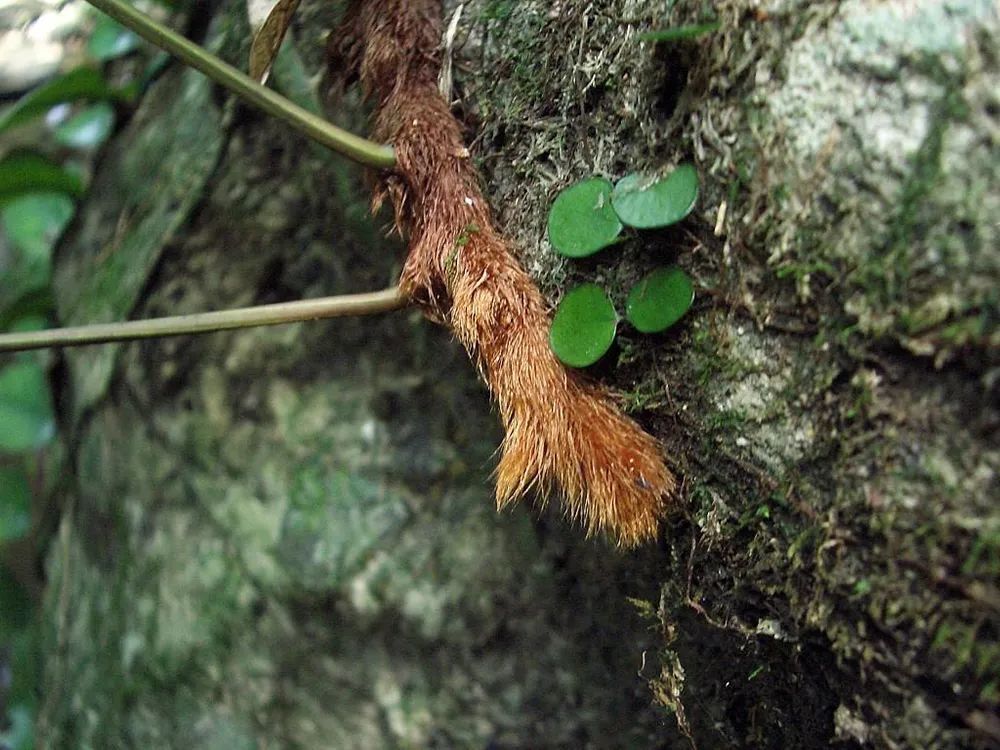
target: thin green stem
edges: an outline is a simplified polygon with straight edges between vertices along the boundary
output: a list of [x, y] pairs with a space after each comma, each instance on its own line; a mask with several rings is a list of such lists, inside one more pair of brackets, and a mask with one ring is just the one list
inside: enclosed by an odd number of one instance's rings
[[77, 327], [5, 334], [0, 335], [0, 352], [4, 352], [53, 347], [73, 346], [208, 332], [355, 315], [364, 315], [390, 311], [404, 307], [409, 304], [397, 286], [377, 292], [338, 296], [221, 311], [117, 323], [88, 325]]
[[248, 76], [182, 36], [165, 27], [121, 0], [88, 0], [89, 3], [141, 36], [151, 43], [169, 52], [188, 65], [200, 71], [214, 81], [266, 112], [286, 122], [312, 139], [360, 163], [379, 168], [391, 168], [395, 166], [395, 155], [392, 146], [372, 142], [341, 129], [256, 82]]

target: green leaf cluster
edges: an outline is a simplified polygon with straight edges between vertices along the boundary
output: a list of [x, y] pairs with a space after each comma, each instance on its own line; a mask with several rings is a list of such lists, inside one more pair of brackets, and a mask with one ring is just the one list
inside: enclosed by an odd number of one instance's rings
[[550, 333], [550, 344], [553, 351], [562, 362], [573, 367], [586, 367], [598, 361], [609, 349], [615, 338], [618, 320], [616, 311], [606, 292], [596, 284], [589, 283], [577, 286], [565, 294], [555, 314]]
[[[555, 199], [548, 217], [548, 236], [554, 251], [571, 258], [587, 257], [618, 243], [626, 226], [638, 229], [661, 228], [681, 221], [693, 210], [698, 194], [698, 177], [693, 165], [683, 164], [668, 174], [660, 176], [628, 174], [615, 184], [601, 177], [588, 178], [566, 188]], [[595, 363], [610, 349], [617, 331], [618, 315], [606, 291], [594, 284], [583, 284], [568, 291], [557, 308], [550, 332], [550, 347], [563, 363], [573, 367], [585, 367]], [[641, 333], [659, 333], [673, 325], [686, 313], [693, 301], [693, 283], [678, 266], [656, 268], [631, 289], [627, 297], [626, 318]]]
[[587, 257], [618, 242], [625, 226], [641, 229], [661, 228], [679, 222], [689, 214], [696, 203], [698, 192], [698, 176], [692, 164], [683, 164], [668, 174], [661, 176], [630, 173], [614, 184], [601, 177], [588, 178], [568, 187], [557, 196], [550, 211], [548, 221], [548, 236], [554, 250], [562, 255], [573, 258]]
[[[0, 332], [44, 329], [52, 312], [51, 259], [53, 248], [76, 211], [76, 203], [86, 190], [86, 162], [111, 134], [120, 106], [130, 101], [138, 87], [117, 88], [108, 83], [98, 64], [134, 51], [139, 38], [131, 32], [103, 16], [96, 20], [86, 47], [91, 63], [50, 79], [0, 110], [0, 136], [20, 145], [15, 149], [0, 149], [0, 291]], [[40, 453], [55, 435], [55, 422], [44, 354], [28, 353], [0, 361], [0, 545], [10, 550], [30, 549], [33, 497], [47, 461]], [[39, 665], [37, 607], [17, 577], [0, 562], [0, 648], [8, 681], [0, 689], [0, 746], [21, 750], [33, 747]]]

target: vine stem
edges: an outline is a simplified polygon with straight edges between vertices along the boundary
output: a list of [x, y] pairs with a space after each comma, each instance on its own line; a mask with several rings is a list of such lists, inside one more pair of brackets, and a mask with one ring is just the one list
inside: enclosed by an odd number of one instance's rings
[[282, 120], [314, 140], [362, 164], [378, 168], [393, 168], [396, 162], [394, 150], [390, 145], [380, 144], [355, 135], [332, 124], [256, 82], [245, 74], [121, 0], [87, 0], [90, 4], [122, 24], [154, 45], [166, 51], [260, 109]]
[[296, 301], [229, 310], [107, 324], [99, 324], [76, 327], [4, 334], [0, 335], [0, 352], [5, 352], [52, 347], [74, 346], [180, 335], [194, 334], [250, 327], [276, 325], [303, 321], [355, 315], [364, 315], [392, 311], [405, 307], [409, 303], [397, 286], [380, 291]]

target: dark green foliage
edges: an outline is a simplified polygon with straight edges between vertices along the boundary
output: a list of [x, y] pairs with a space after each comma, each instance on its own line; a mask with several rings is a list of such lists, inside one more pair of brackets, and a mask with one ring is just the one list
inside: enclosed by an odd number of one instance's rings
[[4, 425], [0, 433], [0, 451], [17, 452], [37, 448], [50, 440], [54, 433], [54, 422], [49, 391], [42, 368], [34, 358], [25, 358], [0, 370], [0, 424]]
[[683, 164], [665, 177], [643, 175], [635, 173], [627, 175], [616, 184], [612, 196], [612, 204], [621, 221], [630, 226], [642, 229], [657, 228], [676, 223], [686, 217], [694, 207], [698, 193], [698, 176], [692, 164]]
[[612, 304], [605, 291], [595, 284], [583, 284], [567, 292], [557, 309], [554, 317], [550, 334], [550, 343], [553, 351], [562, 362], [573, 367], [585, 367], [595, 363], [608, 351], [614, 339], [617, 325], [617, 315]]
[[675, 266], [655, 269], [632, 288], [628, 296], [626, 311], [627, 320], [641, 333], [657, 333], [667, 329], [679, 320], [689, 308], [693, 300], [694, 293], [691, 279], [679, 268]]
[[595, 177], [581, 181], [562, 191], [553, 204], [548, 219], [548, 235], [554, 249], [559, 253], [568, 257], [577, 258], [589, 256], [615, 242], [622, 230], [622, 224], [612, 208], [611, 201], [612, 184], [607, 179]]
[[37, 154], [24, 151], [8, 154], [0, 163], [0, 203], [29, 192], [38, 191], [47, 191], [63, 193], [76, 197], [83, 193], [83, 185], [80, 178], [46, 158]]
[[57, 104], [82, 100], [99, 100], [116, 98], [120, 94], [107, 83], [103, 75], [97, 70], [87, 67], [81, 67], [60, 76], [31, 91], [20, 99], [0, 117], [0, 132], [22, 125], [44, 114]]

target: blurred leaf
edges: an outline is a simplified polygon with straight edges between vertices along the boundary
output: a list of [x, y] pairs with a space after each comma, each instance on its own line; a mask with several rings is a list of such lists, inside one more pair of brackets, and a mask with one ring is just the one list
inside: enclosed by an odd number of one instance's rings
[[20, 250], [29, 263], [49, 263], [51, 251], [54, 243], [73, 215], [75, 208], [73, 200], [62, 193], [32, 193], [12, 199], [0, 207], [0, 220], [9, 240]]
[[28, 193], [46, 191], [64, 193], [78, 198], [83, 192], [83, 185], [81, 179], [44, 157], [33, 153], [21, 151], [9, 154], [0, 161], [0, 203]]
[[20, 583], [12, 576], [6, 568], [0, 565], [0, 611], [3, 615], [0, 619], [0, 641], [5, 641], [11, 639], [15, 633], [29, 625], [32, 619], [33, 603], [28, 593]]
[[96, 24], [87, 45], [87, 50], [90, 56], [102, 62], [126, 55], [136, 49], [140, 42], [140, 37], [131, 31], [104, 14], [100, 14], [97, 18]]
[[678, 321], [688, 310], [693, 300], [693, 286], [691, 280], [680, 268], [674, 266], [667, 268], [657, 268], [645, 277], [631, 289], [627, 299], [626, 315], [628, 320], [641, 333], [657, 333], [668, 328]]
[[[256, 28], [251, 47], [249, 58], [249, 76], [262, 83], [266, 81], [273, 63], [278, 53], [299, 4], [300, 0], [275, 0], [266, 11], [266, 17], [263, 12], [268, 4], [259, 2], [248, 2], [248, 13], [252, 27]], [[258, 27], [258, 20], [262, 16], [263, 20]]]
[[33, 712], [29, 706], [24, 704], [15, 704], [8, 709], [7, 715], [11, 724], [9, 728], [0, 733], [0, 744], [13, 750], [31, 750], [35, 747], [34, 738], [34, 719]]
[[57, 127], [54, 133], [56, 141], [63, 145], [73, 148], [86, 149], [92, 149], [104, 142], [110, 133], [114, 122], [115, 115], [113, 107], [106, 102], [100, 102], [81, 111]]
[[665, 177], [647, 176], [633, 173], [622, 178], [616, 185], [612, 194], [612, 206], [623, 223], [639, 229], [663, 227], [678, 222], [689, 214], [695, 205], [698, 193], [698, 175], [692, 164], [682, 164]]
[[35, 449], [42, 446], [54, 436], [55, 428], [49, 390], [42, 367], [36, 359], [22, 359], [0, 370], [0, 424], [3, 428], [0, 432], [0, 451], [17, 452]]
[[127, 101], [134, 101], [147, 90], [149, 86], [167, 66], [173, 58], [166, 52], [161, 50], [153, 54], [148, 60], [140, 73], [119, 89], [120, 97]]
[[43, 330], [48, 327], [48, 322], [45, 316], [38, 314], [30, 314], [18, 318], [10, 325], [5, 330], [12, 332], [26, 332]]
[[6, 699], [8, 703], [7, 718], [10, 722], [0, 733], [0, 746], [14, 750], [32, 750], [34, 746], [34, 724], [37, 711], [41, 665], [39, 638], [38, 608], [21, 587], [0, 566], [0, 609], [3, 613], [0, 623], [0, 636], [9, 656], [6, 666], [10, 670], [6, 676], [11, 679], [7, 686]]
[[25, 123], [44, 114], [52, 107], [61, 103], [82, 100], [95, 100], [115, 98], [119, 95], [116, 90], [109, 86], [101, 73], [91, 68], [84, 67], [75, 69], [36, 88], [21, 98], [0, 117], [0, 132]]
[[44, 319], [53, 308], [53, 302], [51, 290], [46, 284], [32, 288], [30, 284], [20, 283], [19, 276], [15, 275], [13, 279], [0, 277], [0, 331], [7, 330], [14, 330], [13, 326], [19, 321], [27, 317]]
[[562, 255], [573, 258], [586, 257], [613, 243], [622, 231], [622, 224], [611, 205], [612, 184], [604, 178], [591, 178], [576, 183], [561, 191], [553, 203], [548, 220], [548, 235], [553, 248]]
[[23, 467], [7, 466], [0, 466], [0, 543], [24, 536], [30, 528], [31, 516], [31, 491], [28, 479]]
[[49, 265], [19, 263], [0, 276], [0, 330], [5, 330], [14, 322], [28, 315], [46, 315], [52, 308], [53, 303], [50, 286], [51, 269]]
[[[284, 44], [274, 61], [272, 69], [273, 81], [272, 85], [282, 93], [288, 99], [311, 112], [322, 116], [322, 106], [315, 87], [294, 44]], [[327, 154], [325, 147], [321, 147]]]
[[576, 287], [565, 294], [555, 313], [550, 330], [550, 345], [553, 352], [563, 363], [572, 367], [585, 367], [595, 363], [608, 351], [615, 337], [617, 322], [617, 315], [607, 293], [596, 284], [588, 283]]

